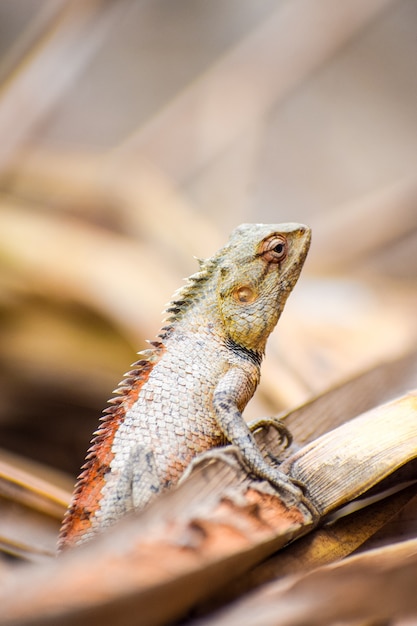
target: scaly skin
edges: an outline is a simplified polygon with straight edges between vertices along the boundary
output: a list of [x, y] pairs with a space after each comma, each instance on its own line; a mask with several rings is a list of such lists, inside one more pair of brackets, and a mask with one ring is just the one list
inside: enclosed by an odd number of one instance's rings
[[139, 353], [141, 358], [118, 388], [95, 436], [75, 488], [72, 502], [63, 522], [59, 544], [60, 549], [86, 541], [100, 530], [112, 524], [129, 511], [143, 508], [157, 495], [177, 483], [184, 470], [198, 453], [229, 442], [237, 446], [245, 463], [253, 473], [279, 487], [285, 486], [297, 494], [297, 488], [264, 458], [242, 416], [242, 412], [258, 385], [266, 341], [277, 322], [289, 294], [297, 281], [310, 245], [310, 229], [303, 225], [290, 223], [277, 225], [249, 224], [240, 226], [233, 232], [227, 245], [209, 259], [201, 262], [200, 271], [189, 278], [187, 284], [177, 292], [167, 311], [169, 316], [156, 342], [151, 342], [151, 349]]

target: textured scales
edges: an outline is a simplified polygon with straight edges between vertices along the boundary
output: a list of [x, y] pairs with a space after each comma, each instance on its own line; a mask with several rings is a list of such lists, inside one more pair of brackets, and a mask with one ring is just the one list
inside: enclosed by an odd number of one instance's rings
[[[289, 223], [280, 225], [244, 224], [233, 232], [227, 245], [209, 259], [200, 262], [200, 268], [175, 295], [167, 310], [168, 318], [156, 342], [151, 342], [151, 348], [140, 353], [140, 358], [116, 390], [93, 440], [62, 526], [59, 544], [60, 549], [83, 542], [130, 511], [143, 508], [157, 495], [176, 483], [193, 458], [202, 451], [231, 442], [238, 447], [246, 464], [255, 474], [277, 486], [288, 485], [288, 479], [264, 459], [241, 413], [257, 387], [267, 338], [275, 326], [289, 294], [297, 281], [310, 245], [310, 229], [304, 225]], [[297, 488], [291, 484], [289, 488], [296, 492]]]

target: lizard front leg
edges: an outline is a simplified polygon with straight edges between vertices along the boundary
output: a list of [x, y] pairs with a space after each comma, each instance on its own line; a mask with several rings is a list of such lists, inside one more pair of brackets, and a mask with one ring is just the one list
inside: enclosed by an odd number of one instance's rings
[[228, 441], [239, 449], [246, 464], [253, 473], [259, 477], [267, 480], [275, 486], [281, 488], [290, 493], [297, 499], [303, 498], [303, 494], [300, 488], [292, 482], [290, 478], [268, 463], [261, 452], [250, 429], [244, 420], [239, 407], [244, 406], [253, 393], [256, 385], [247, 372], [238, 367], [232, 367], [221, 379], [214, 391], [213, 402], [217, 422]]

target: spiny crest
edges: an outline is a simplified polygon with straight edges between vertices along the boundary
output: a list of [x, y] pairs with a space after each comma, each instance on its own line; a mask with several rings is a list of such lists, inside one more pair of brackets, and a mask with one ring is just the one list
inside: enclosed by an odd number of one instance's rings
[[159, 337], [162, 339], [166, 339], [176, 322], [181, 319], [185, 312], [198, 300], [201, 295], [207, 296], [207, 283], [216, 275], [216, 271], [221, 263], [222, 259], [226, 256], [229, 246], [226, 246], [221, 249], [213, 256], [207, 259], [197, 259], [200, 266], [200, 271], [188, 277], [185, 284], [174, 293], [173, 298], [164, 311], [168, 314], [164, 321], [166, 325], [162, 328]]

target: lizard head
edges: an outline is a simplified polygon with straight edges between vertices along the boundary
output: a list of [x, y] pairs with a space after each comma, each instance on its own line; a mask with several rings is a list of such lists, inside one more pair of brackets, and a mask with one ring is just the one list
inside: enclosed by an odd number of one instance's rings
[[240, 226], [232, 233], [228, 245], [222, 250], [223, 254], [218, 258], [219, 274], [217, 295], [220, 312], [227, 336], [235, 343], [249, 350], [262, 354], [268, 337], [275, 326], [284, 307], [285, 303], [299, 276], [310, 245], [311, 231], [307, 226], [293, 223], [275, 225], [257, 224], [245, 224]]

